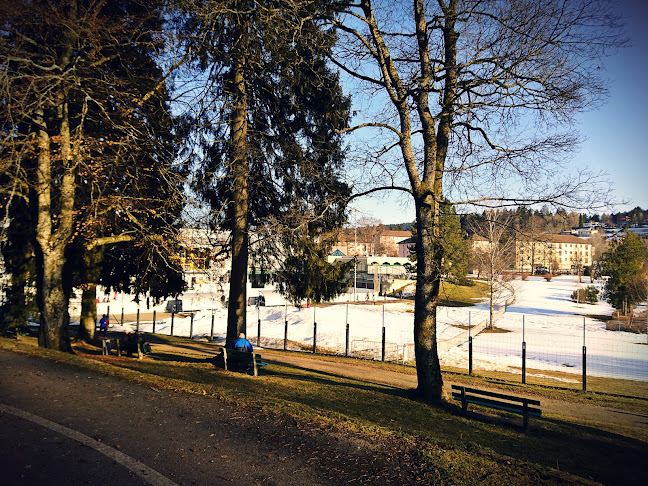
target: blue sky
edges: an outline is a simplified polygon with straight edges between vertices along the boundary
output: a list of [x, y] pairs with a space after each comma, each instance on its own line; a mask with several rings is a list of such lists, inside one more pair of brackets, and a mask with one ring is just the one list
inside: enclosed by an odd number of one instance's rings
[[[615, 212], [629, 210], [637, 206], [648, 209], [648, 0], [618, 0], [622, 15], [626, 18], [626, 34], [632, 45], [604, 60], [602, 66], [606, 71], [610, 81], [608, 98], [604, 105], [595, 110], [581, 115], [579, 130], [586, 140], [573, 158], [573, 165], [607, 173], [613, 184], [615, 200], [626, 201], [605, 212]], [[359, 209], [358, 220], [364, 215], [379, 219], [385, 224], [408, 222], [414, 220], [414, 208], [406, 196], [393, 195], [382, 199], [364, 199], [355, 206]]]
[[644, 0], [619, 0], [622, 13], [627, 19], [627, 33], [632, 45], [605, 61], [604, 66], [611, 81], [609, 98], [606, 104], [594, 112], [582, 115], [580, 130], [588, 138], [575, 158], [575, 163], [606, 171], [614, 183], [615, 194], [619, 200], [629, 200], [628, 204], [622, 204], [617, 207], [616, 211], [632, 209], [637, 206], [648, 209], [648, 33], [648, 3]]

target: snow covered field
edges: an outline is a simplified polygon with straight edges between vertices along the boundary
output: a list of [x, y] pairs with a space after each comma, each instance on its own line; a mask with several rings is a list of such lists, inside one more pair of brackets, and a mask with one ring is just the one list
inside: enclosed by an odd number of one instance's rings
[[[574, 276], [560, 276], [548, 282], [539, 276], [513, 282], [516, 301], [495, 321], [495, 326], [509, 332], [473, 334], [473, 367], [479, 369], [519, 372], [521, 365], [522, 341], [526, 342], [527, 374], [541, 370], [561, 371], [575, 374], [574, 381], [579, 381], [582, 370], [582, 345], [587, 347], [587, 376], [601, 376], [648, 381], [648, 342], [646, 335], [605, 330], [605, 323], [587, 315], [610, 315], [612, 309], [605, 301], [594, 305], [571, 303], [570, 296], [577, 286], [592, 285], [586, 277], [580, 285]], [[289, 349], [297, 349], [293, 343], [300, 343], [305, 350], [313, 346], [314, 323], [317, 323], [317, 350], [344, 354], [347, 322], [352, 354], [380, 359], [383, 326], [385, 331], [387, 359], [402, 359], [403, 349], [413, 360], [413, 302], [394, 300], [381, 298], [373, 305], [374, 294], [359, 294], [354, 304], [352, 295], [341, 296], [336, 304], [321, 307], [297, 308], [287, 305], [281, 297], [270, 289], [262, 289], [268, 307], [248, 307], [248, 338], [256, 345], [259, 319], [261, 323], [262, 346], [283, 347], [286, 320], [288, 329]], [[474, 326], [488, 317], [488, 304], [482, 301], [473, 307], [439, 308], [438, 341], [442, 365], [468, 368], [468, 335], [464, 327], [470, 322]], [[213, 335], [218, 342], [225, 339], [227, 310], [220, 305], [220, 294], [187, 292], [182, 297], [184, 310], [195, 310], [192, 338], [197, 339], [210, 337], [213, 317]], [[136, 312], [137, 304], [119, 296], [108, 304], [97, 304], [100, 316], [110, 304], [112, 321], [124, 306], [126, 314]], [[189, 336], [191, 323], [190, 318], [175, 316], [173, 335]], [[171, 330], [170, 317], [156, 322], [156, 332], [169, 334]], [[152, 332], [151, 321], [139, 325], [143, 331]], [[259, 289], [249, 289], [248, 295], [256, 296]], [[160, 312], [165, 309], [163, 305], [155, 308]]]

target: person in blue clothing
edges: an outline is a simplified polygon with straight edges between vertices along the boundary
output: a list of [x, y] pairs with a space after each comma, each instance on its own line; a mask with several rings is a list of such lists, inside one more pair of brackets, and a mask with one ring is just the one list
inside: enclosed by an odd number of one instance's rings
[[235, 342], [234, 341], [233, 348], [238, 351], [243, 351], [252, 353], [253, 351], [253, 347], [249, 340], [247, 340], [244, 333], [240, 333], [238, 338]]
[[104, 338], [107, 334], [107, 331], [109, 323], [109, 319], [107, 315], [105, 313], [99, 323], [99, 326], [100, 334], [103, 334]]

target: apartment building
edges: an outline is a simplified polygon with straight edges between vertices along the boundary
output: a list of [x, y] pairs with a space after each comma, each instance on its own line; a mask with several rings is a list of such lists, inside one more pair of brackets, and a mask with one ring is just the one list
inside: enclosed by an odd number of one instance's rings
[[577, 269], [592, 265], [592, 245], [585, 240], [572, 235], [544, 234], [535, 237], [521, 236], [516, 241], [516, 268], [521, 271], [533, 273], [540, 268], [551, 273], [568, 273], [577, 271]]

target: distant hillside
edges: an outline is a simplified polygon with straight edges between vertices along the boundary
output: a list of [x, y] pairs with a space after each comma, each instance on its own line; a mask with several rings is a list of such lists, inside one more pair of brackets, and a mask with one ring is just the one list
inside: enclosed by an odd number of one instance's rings
[[384, 225], [388, 230], [401, 231], [410, 231], [411, 229], [412, 223], [410, 222], [406, 222], [408, 223], [388, 224]]

